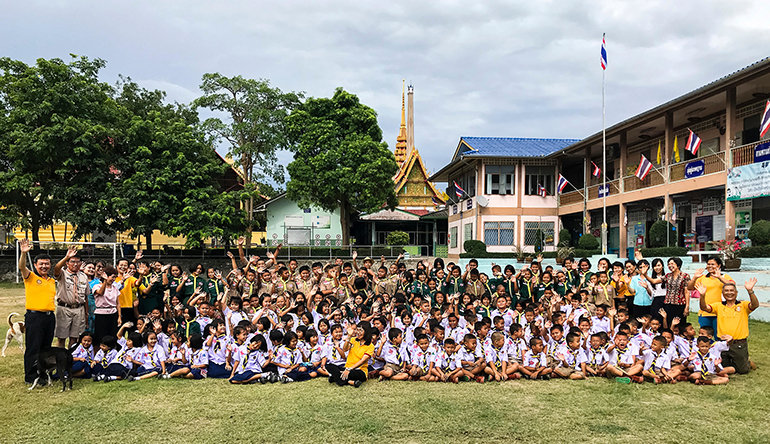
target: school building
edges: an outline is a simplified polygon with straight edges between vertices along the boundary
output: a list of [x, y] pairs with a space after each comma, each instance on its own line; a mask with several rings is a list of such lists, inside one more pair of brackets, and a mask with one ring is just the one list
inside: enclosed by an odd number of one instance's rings
[[[600, 236], [603, 206], [607, 205], [608, 251], [625, 258], [633, 246], [646, 246], [650, 224], [665, 217], [677, 227], [671, 233], [670, 245], [688, 246], [693, 250], [708, 250], [710, 241], [745, 237], [752, 220], [770, 219], [770, 138], [759, 139], [760, 120], [770, 95], [770, 57], [753, 64], [606, 129], [606, 185], [602, 185], [603, 173], [595, 178], [593, 164], [602, 167], [602, 128], [583, 140], [462, 137], [449, 164], [433, 175], [430, 180], [448, 183], [449, 257], [457, 257], [463, 250], [463, 241], [470, 239], [483, 240], [491, 252], [510, 252], [517, 247], [532, 251], [539, 232], [545, 235], [544, 249], [551, 252], [557, 247], [559, 228], [567, 228], [574, 238], [585, 232]], [[695, 156], [684, 149], [691, 129], [703, 141]], [[643, 155], [654, 167], [642, 181], [634, 174]], [[560, 195], [556, 190], [559, 173], [570, 182]], [[457, 198], [454, 181], [464, 192]]]

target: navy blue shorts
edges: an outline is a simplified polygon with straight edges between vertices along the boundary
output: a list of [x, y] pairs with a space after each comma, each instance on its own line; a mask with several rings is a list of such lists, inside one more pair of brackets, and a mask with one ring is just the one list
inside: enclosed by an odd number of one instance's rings
[[72, 369], [73, 374], [80, 372], [81, 370], [85, 372], [79, 378], [91, 378], [91, 368], [89, 364], [85, 361], [74, 361]]
[[210, 361], [208, 368], [208, 373], [207, 378], [213, 378], [222, 379], [230, 377], [231, 372], [226, 369], [224, 364], [217, 364]]
[[167, 373], [172, 373], [178, 370], [185, 368], [190, 368], [190, 366], [189, 365], [177, 364], [173, 364], [171, 365], [166, 367]]
[[250, 370], [246, 370], [241, 373], [238, 373], [234, 375], [230, 379], [231, 382], [242, 382], [247, 380], [259, 374]]
[[139, 367], [137, 371], [137, 376], [142, 376], [151, 373], [155, 372], [161, 375], [162, 371], [163, 370], [159, 367], [147, 368], [143, 367]]
[[191, 373], [193, 375], [193, 379], [199, 380], [207, 377], [207, 372], [205, 368], [204, 369], [200, 368], [190, 368], [190, 375]]

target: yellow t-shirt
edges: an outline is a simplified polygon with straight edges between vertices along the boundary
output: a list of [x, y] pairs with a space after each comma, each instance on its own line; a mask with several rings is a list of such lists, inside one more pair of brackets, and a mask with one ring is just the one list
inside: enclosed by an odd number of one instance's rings
[[[711, 277], [706, 277], [705, 275], [700, 277], [696, 281], [696, 285], [699, 283], [706, 287], [706, 295], [701, 295], [701, 299], [705, 297], [705, 303], [713, 307], [717, 304], [721, 303], [722, 299], [722, 288], [724, 284], [719, 279]], [[701, 316], [715, 316], [715, 314], [705, 312], [701, 310], [698, 314]], [[724, 273], [723, 278], [726, 280], [733, 280], [730, 276]]]
[[25, 307], [27, 310], [40, 311], [55, 311], [56, 280], [51, 276], [44, 278], [31, 271], [29, 275], [24, 281], [25, 287]]
[[[133, 308], [134, 294], [134, 284], [137, 279], [132, 276], [122, 281], [124, 285], [120, 293], [118, 300], [119, 304], [121, 308]], [[119, 282], [121, 280], [116, 280]]]
[[750, 301], [736, 301], [735, 305], [730, 307], [720, 302], [710, 306], [717, 317], [717, 322], [718, 336], [729, 335], [735, 340], [746, 339], [749, 333], [748, 323], [750, 310], [749, 307]]
[[[366, 355], [372, 357], [374, 354], [374, 344], [365, 345], [358, 342], [356, 338], [350, 339], [351, 346], [348, 352], [346, 363], [346, 367], [352, 367]], [[368, 361], [357, 368], [361, 369], [368, 377]]]

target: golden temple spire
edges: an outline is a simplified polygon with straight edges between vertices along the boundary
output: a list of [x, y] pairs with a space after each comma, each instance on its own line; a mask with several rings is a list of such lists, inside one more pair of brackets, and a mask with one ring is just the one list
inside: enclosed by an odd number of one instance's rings
[[402, 109], [401, 122], [394, 154], [395, 154], [395, 160], [400, 164], [406, 160], [407, 142], [406, 117], [405, 108], [405, 80], [402, 80]]

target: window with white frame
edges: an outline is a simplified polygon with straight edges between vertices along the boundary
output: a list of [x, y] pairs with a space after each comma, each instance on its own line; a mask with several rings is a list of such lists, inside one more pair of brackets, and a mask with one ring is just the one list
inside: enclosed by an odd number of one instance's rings
[[473, 238], [473, 223], [469, 223], [464, 225], [464, 230], [463, 243], [468, 240], [472, 240]]
[[489, 246], [514, 245], [514, 222], [484, 222], [484, 243]]
[[486, 175], [485, 182], [485, 194], [495, 194], [504, 195], [515, 194], [515, 165], [486, 165], [485, 170]]
[[548, 195], [553, 195], [554, 183], [554, 166], [526, 166], [525, 183], [525, 195], [538, 195], [538, 185], [542, 185], [545, 188]]
[[455, 226], [450, 228], [450, 247], [455, 249], [458, 245], [458, 228], [459, 227]]
[[539, 232], [543, 238], [543, 246], [554, 246], [554, 222], [524, 222], [524, 246], [534, 246]]

